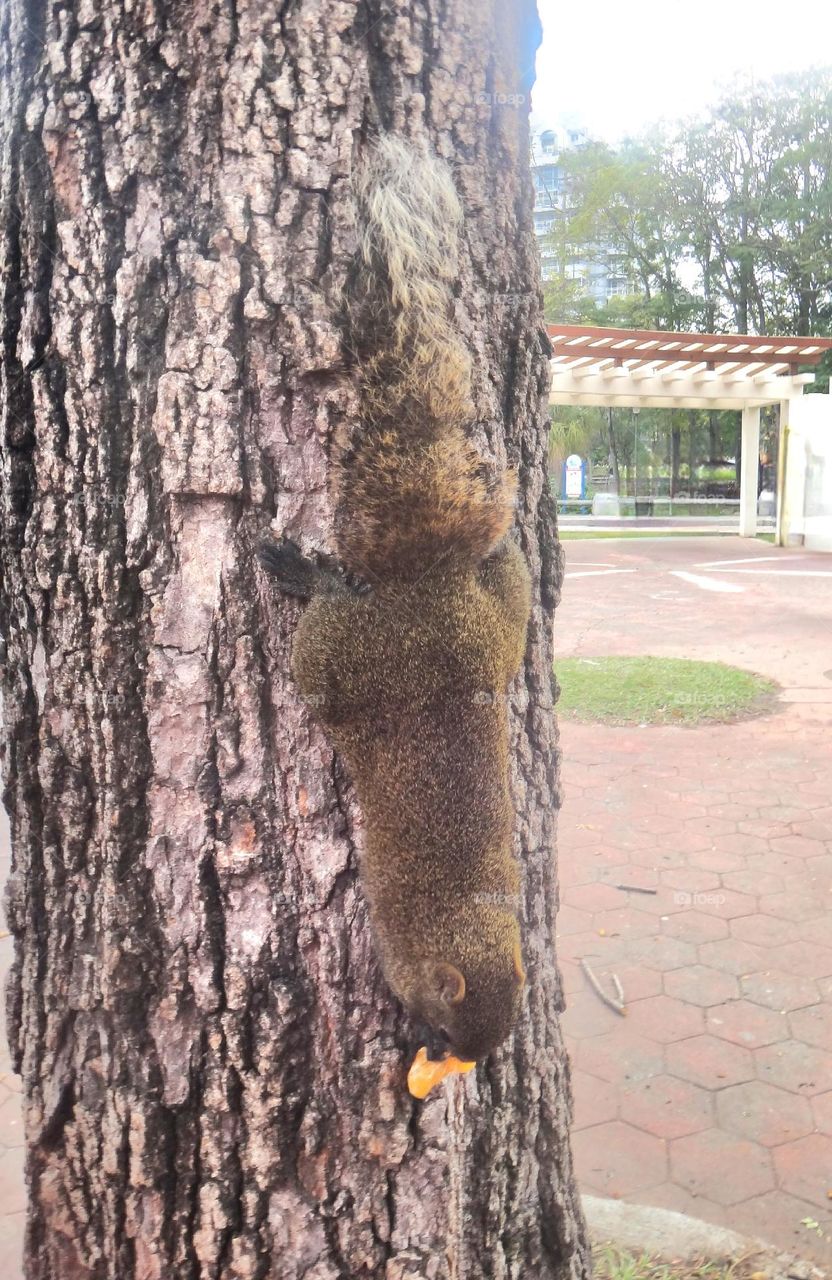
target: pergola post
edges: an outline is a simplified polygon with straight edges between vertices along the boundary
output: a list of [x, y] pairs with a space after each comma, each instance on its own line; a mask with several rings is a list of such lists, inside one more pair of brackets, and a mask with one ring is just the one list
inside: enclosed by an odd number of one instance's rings
[[741, 537], [755, 537], [757, 530], [757, 510], [759, 467], [760, 407], [744, 407], [742, 411], [742, 438], [740, 494], [739, 533]]

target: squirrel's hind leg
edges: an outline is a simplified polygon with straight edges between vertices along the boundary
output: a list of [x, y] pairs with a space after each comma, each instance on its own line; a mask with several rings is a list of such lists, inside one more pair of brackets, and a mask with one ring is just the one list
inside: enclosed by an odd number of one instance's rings
[[480, 585], [497, 605], [499, 622], [497, 630], [499, 648], [502, 655], [506, 680], [510, 680], [519, 667], [524, 653], [531, 594], [529, 572], [521, 552], [512, 539], [504, 538], [493, 554], [481, 564], [478, 575]]
[[309, 600], [315, 593], [340, 594], [347, 589], [342, 579], [335, 570], [321, 565], [311, 558], [304, 556], [297, 544], [287, 538], [278, 543], [263, 541], [258, 550], [258, 558], [265, 571], [274, 577], [279, 588], [286, 594]]
[[530, 581], [527, 567], [521, 552], [513, 540], [507, 537], [500, 542], [495, 550], [480, 566], [478, 574], [480, 585], [495, 598], [509, 624], [525, 630], [530, 606]]

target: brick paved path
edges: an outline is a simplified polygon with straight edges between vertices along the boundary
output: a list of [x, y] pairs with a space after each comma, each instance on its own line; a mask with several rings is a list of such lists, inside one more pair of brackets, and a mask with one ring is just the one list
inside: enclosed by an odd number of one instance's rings
[[[714, 728], [614, 728], [568, 724], [562, 726], [566, 799], [560, 822], [561, 907], [557, 939], [569, 1004], [563, 1021], [572, 1058], [576, 1108], [574, 1144], [584, 1190], [687, 1212], [832, 1264], [832, 788], [832, 557], [802, 557], [739, 541], [692, 540], [679, 543], [567, 543], [567, 569], [584, 576], [568, 578], [558, 622], [559, 653], [641, 653], [718, 658], [772, 674], [785, 686], [783, 709], [765, 719]], [[579, 966], [585, 957], [609, 991], [617, 973], [628, 1004], [624, 1019], [603, 1005]], [[740, 574], [702, 567], [700, 562], [753, 555], [775, 575]], [[677, 569], [745, 587], [728, 594], [671, 576]], [[782, 578], [782, 567], [830, 576]], [[657, 890], [651, 896], [616, 887], [622, 883]], [[631, 572], [591, 576], [610, 565]], [[817, 1221], [824, 1238], [800, 1220]]]

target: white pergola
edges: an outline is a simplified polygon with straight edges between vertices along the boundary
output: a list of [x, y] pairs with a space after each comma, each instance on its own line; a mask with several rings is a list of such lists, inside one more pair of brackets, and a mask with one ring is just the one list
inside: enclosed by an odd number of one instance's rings
[[742, 440], [739, 529], [740, 536], [755, 536], [757, 525], [760, 411], [764, 405], [781, 405], [781, 428], [788, 423], [793, 404], [801, 399], [804, 387], [815, 378], [805, 367], [817, 364], [826, 350], [832, 348], [832, 339], [730, 335], [713, 335], [614, 329], [566, 325], [548, 325], [547, 330], [552, 349], [550, 403], [558, 405], [593, 405], [598, 407], [732, 409], [742, 412]]

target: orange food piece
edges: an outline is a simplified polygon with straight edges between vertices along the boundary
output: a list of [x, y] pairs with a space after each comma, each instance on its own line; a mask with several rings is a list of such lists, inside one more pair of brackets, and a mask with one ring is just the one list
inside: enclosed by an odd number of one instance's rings
[[466, 1062], [450, 1055], [439, 1061], [428, 1060], [426, 1047], [422, 1047], [418, 1051], [409, 1071], [407, 1079], [409, 1093], [419, 1099], [424, 1099], [434, 1086], [450, 1075], [467, 1073], [474, 1068], [476, 1062]]

